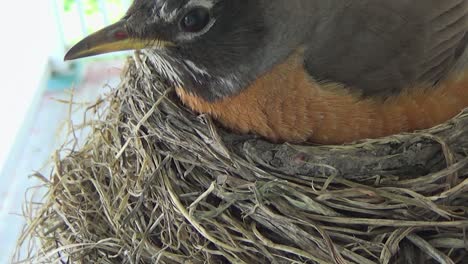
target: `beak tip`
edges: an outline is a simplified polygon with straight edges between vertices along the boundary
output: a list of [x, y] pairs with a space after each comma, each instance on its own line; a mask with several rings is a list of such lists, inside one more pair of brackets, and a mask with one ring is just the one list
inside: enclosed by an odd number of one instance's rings
[[70, 49], [65, 55], [64, 57], [64, 61], [69, 61], [78, 59], [89, 56], [94, 55], [91, 53], [87, 54], [83, 54], [82, 49], [79, 45], [76, 45]]
[[73, 48], [69, 50], [68, 51], [65, 55], [64, 57], [64, 61], [68, 61], [73, 60], [77, 58], [78, 57], [74, 55], [76, 55], [74, 51], [73, 53], [73, 49], [75, 48]]

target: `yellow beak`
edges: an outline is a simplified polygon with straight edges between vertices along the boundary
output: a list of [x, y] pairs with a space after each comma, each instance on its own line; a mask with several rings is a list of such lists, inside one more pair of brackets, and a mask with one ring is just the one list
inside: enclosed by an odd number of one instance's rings
[[143, 48], [156, 47], [154, 46], [161, 47], [167, 46], [169, 42], [157, 40], [142, 39], [130, 38], [125, 21], [122, 20], [101, 30], [87, 37], [79, 42], [69, 50], [65, 56], [64, 60], [71, 60], [119, 51], [145, 49]]

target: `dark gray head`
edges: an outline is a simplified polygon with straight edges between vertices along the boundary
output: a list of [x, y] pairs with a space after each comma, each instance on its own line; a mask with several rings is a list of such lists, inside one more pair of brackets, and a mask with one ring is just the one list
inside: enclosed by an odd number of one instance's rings
[[291, 19], [287, 7], [294, 4], [297, 0], [286, 1], [282, 0], [135, 0], [125, 16], [122, 20], [86, 38], [71, 49], [65, 58], [73, 59], [121, 50], [141, 49], [148, 55], [156, 71], [174, 84], [182, 87], [188, 91], [211, 101], [235, 94], [250, 83], [263, 71], [275, 63], [275, 59], [290, 52], [290, 46], [295, 46], [292, 36], [299, 35], [283, 26]]

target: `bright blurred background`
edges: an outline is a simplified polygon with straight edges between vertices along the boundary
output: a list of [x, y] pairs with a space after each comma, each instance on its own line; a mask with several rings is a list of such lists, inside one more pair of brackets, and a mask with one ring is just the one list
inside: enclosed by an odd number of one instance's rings
[[[54, 150], [62, 143], [58, 133], [68, 115], [69, 105], [60, 101], [70, 99], [70, 88], [74, 88], [74, 102], [93, 102], [107, 90], [103, 87], [115, 87], [119, 81], [119, 76], [126, 54], [114, 54], [72, 62], [63, 62], [63, 56], [68, 48], [86, 35], [117, 20], [122, 16], [132, 0], [45, 0], [31, 1], [4, 1], [0, 21], [1, 37], [0, 48], [3, 52], [0, 64], [0, 80], [2, 88], [0, 90], [0, 136], [0, 263], [11, 263], [11, 255], [16, 245], [16, 241], [24, 223], [22, 211], [26, 190], [41, 183], [35, 178], [30, 176], [36, 171], [48, 177], [52, 166], [48, 163]], [[79, 111], [73, 114], [73, 118], [80, 119], [83, 115]]]

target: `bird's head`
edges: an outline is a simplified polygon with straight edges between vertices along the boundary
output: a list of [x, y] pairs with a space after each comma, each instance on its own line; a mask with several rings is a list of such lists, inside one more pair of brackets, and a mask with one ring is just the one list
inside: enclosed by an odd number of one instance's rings
[[[272, 43], [272, 34], [287, 40], [288, 36], [282, 36], [280, 30], [288, 16], [275, 17], [275, 9], [271, 7], [271, 0], [135, 0], [125, 15], [120, 21], [87, 37], [70, 49], [64, 59], [69, 60], [122, 50], [141, 50], [147, 54], [151, 64], [157, 72], [173, 84], [207, 100], [212, 101], [235, 94], [251, 82], [265, 69], [274, 64], [274, 57], [282, 52], [270, 49], [272, 54], [266, 53], [265, 45], [281, 47], [281, 43]], [[275, 8], [285, 14], [283, 8], [277, 4]], [[279, 25], [275, 30], [272, 24]], [[281, 0], [276, 3], [288, 2]]]

